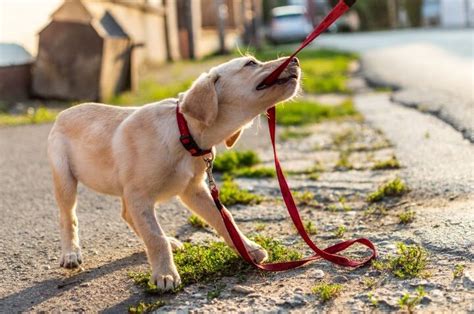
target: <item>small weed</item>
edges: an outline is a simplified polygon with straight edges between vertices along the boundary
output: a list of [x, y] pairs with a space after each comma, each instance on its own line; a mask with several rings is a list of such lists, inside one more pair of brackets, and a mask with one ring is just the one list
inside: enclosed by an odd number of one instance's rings
[[353, 169], [353, 166], [349, 160], [350, 154], [351, 154], [350, 151], [346, 150], [342, 150], [339, 154], [339, 159], [336, 164], [336, 169], [341, 170], [349, 170]]
[[225, 288], [225, 284], [218, 284], [215, 288], [209, 291], [208, 291], [207, 295], [207, 299], [210, 300], [214, 299], [219, 297], [221, 293], [224, 289]]
[[396, 157], [393, 155], [390, 159], [383, 161], [379, 161], [374, 164], [372, 168], [372, 170], [381, 170], [398, 169], [400, 168], [400, 164]]
[[339, 226], [338, 226], [334, 233], [335, 237], [340, 238], [342, 238], [347, 230], [347, 228], [345, 226], [341, 225]]
[[237, 177], [258, 178], [269, 178], [276, 177], [276, 173], [274, 169], [273, 168], [265, 167], [244, 167], [242, 168], [233, 170], [230, 174]]
[[320, 174], [315, 172], [313, 173], [308, 174], [308, 179], [315, 181], [319, 180], [320, 176]]
[[339, 202], [341, 206], [341, 207], [345, 212], [353, 210], [352, 209], [352, 207], [347, 204], [346, 199], [345, 197], [341, 197], [339, 198]]
[[334, 204], [331, 204], [327, 206], [326, 209], [327, 210], [333, 212], [339, 211], [338, 210], [338, 206]]
[[312, 221], [307, 221], [304, 223], [304, 227], [305, 229], [308, 234], [313, 235], [317, 234], [317, 229], [315, 225], [314, 225]]
[[393, 273], [393, 275], [401, 279], [420, 277], [424, 275], [424, 272], [427, 265], [428, 255], [425, 249], [417, 245], [407, 245], [403, 243], [397, 243], [397, 252], [396, 256], [390, 256], [385, 260], [376, 260], [372, 262], [372, 267], [380, 271], [387, 270]]
[[143, 302], [141, 302], [136, 305], [132, 306], [129, 306], [128, 311], [131, 314], [136, 314], [153, 312], [154, 311], [165, 305], [165, 302], [161, 300], [158, 300], [152, 303]]
[[398, 215], [400, 224], [407, 224], [413, 222], [415, 218], [416, 213], [412, 210], [406, 210]]
[[259, 204], [263, 200], [262, 196], [254, 194], [246, 190], [240, 189], [238, 185], [230, 178], [226, 178], [220, 188], [220, 198], [223, 204], [227, 206], [231, 206], [237, 204]]
[[453, 271], [453, 277], [454, 279], [462, 277], [464, 272], [465, 266], [464, 264], [456, 264]]
[[416, 294], [412, 297], [409, 293], [405, 293], [398, 301], [400, 308], [405, 309], [410, 313], [413, 313], [414, 308], [418, 305], [426, 294], [425, 289], [421, 286], [420, 286], [416, 289]]
[[369, 292], [367, 295], [369, 301], [371, 305], [372, 306], [374, 307], [378, 307], [378, 298], [373, 295], [373, 293]]
[[348, 100], [336, 106], [319, 104], [311, 101], [303, 100], [283, 104], [276, 107], [277, 113], [277, 124], [286, 126], [297, 125], [306, 125], [320, 122], [324, 120], [355, 116], [358, 114], [353, 104], [352, 100]]
[[340, 147], [345, 144], [352, 144], [356, 139], [356, 135], [353, 129], [348, 129], [333, 135], [332, 138], [333, 144], [338, 147]]
[[309, 191], [305, 191], [299, 192], [301, 191], [295, 191], [294, 193], [293, 191], [293, 196], [296, 202], [301, 205], [310, 206], [317, 206], [318, 204], [317, 199], [316, 201], [314, 193]]
[[266, 228], [266, 224], [262, 223], [259, 223], [254, 226], [255, 231], [260, 232], [262, 231]]
[[208, 226], [206, 222], [199, 217], [195, 215], [192, 215], [188, 217], [188, 222], [194, 227], [200, 229], [206, 228]]
[[381, 205], [373, 205], [364, 210], [364, 215], [367, 216], [385, 216], [387, 213], [387, 209], [385, 206]]
[[287, 128], [280, 134], [280, 140], [284, 142], [289, 140], [292, 139], [300, 139], [305, 138], [311, 135], [311, 132], [302, 130], [295, 130]]
[[297, 260], [303, 258], [300, 252], [293, 249], [289, 249], [282, 245], [281, 242], [268, 237], [258, 235], [253, 238], [253, 240], [267, 250], [268, 254], [268, 262], [279, 262]]
[[372, 289], [377, 284], [377, 280], [375, 278], [369, 277], [364, 277], [362, 281], [364, 285], [365, 285], [367, 289]]
[[338, 284], [331, 284], [324, 282], [312, 287], [312, 292], [315, 294], [319, 295], [320, 299], [324, 302], [328, 301], [331, 299], [335, 298], [342, 290], [342, 285]]
[[382, 185], [374, 192], [370, 193], [367, 197], [367, 201], [370, 203], [378, 202], [387, 197], [401, 196], [409, 191], [409, 190], [405, 183], [400, 178], [396, 178]]
[[244, 167], [251, 167], [259, 163], [260, 163], [260, 159], [256, 152], [250, 151], [227, 151], [218, 155], [215, 160], [213, 166], [215, 171], [223, 172], [227, 172], [231, 173], [234, 171]]

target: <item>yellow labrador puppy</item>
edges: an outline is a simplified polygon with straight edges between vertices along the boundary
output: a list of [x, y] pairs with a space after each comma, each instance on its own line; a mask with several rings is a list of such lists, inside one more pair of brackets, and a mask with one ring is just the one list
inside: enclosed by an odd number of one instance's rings
[[[75, 212], [76, 202], [76, 192], [78, 181], [98, 192], [120, 197], [122, 201], [122, 217], [143, 241], [152, 270], [151, 281], [163, 290], [172, 289], [181, 283], [172, 255], [172, 248], [180, 247], [181, 243], [177, 240], [166, 236], [155, 215], [154, 205], [176, 196], [191, 210], [205, 220], [233, 248], [232, 242], [211, 197], [205, 181], [205, 163], [202, 158], [193, 157], [181, 144], [175, 111], [178, 104], [186, 119], [191, 132], [199, 147], [208, 149], [224, 141], [230, 149], [238, 139], [242, 131], [242, 127], [274, 104], [292, 98], [299, 89], [300, 71], [298, 60], [294, 59], [280, 77], [276, 84], [257, 90], [259, 83], [285, 59], [262, 63], [251, 57], [240, 57], [218, 66], [203, 74], [195, 81], [191, 88], [176, 99], [169, 99], [139, 107], [124, 108], [92, 103], [79, 105], [63, 111], [58, 117], [48, 139], [48, 154], [54, 180], [55, 194], [60, 213], [60, 223], [62, 254], [60, 261], [61, 266], [68, 268], [78, 267], [82, 260], [78, 234], [78, 224]], [[242, 234], [243, 239], [253, 258], [259, 263], [267, 258], [267, 252]]]

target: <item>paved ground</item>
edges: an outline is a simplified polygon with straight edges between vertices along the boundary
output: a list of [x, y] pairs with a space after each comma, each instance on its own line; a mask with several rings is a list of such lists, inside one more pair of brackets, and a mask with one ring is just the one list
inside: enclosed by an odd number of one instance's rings
[[461, 30], [415, 30], [393, 31], [340, 35], [325, 35], [313, 45], [324, 46], [359, 52], [362, 57], [364, 76], [375, 85], [384, 86], [391, 86], [400, 90], [392, 96], [396, 101], [434, 114], [464, 134], [467, 139], [474, 143], [474, 96], [473, 92], [474, 80], [474, 38], [472, 29]]
[[[413, 294], [416, 287], [423, 286], [427, 292], [420, 307], [427, 311], [469, 312], [473, 310], [473, 237], [472, 162], [472, 146], [451, 128], [433, 117], [389, 103], [387, 94], [374, 94], [361, 87], [355, 102], [366, 118], [366, 122], [355, 119], [341, 122], [328, 122], [308, 127], [312, 135], [304, 139], [280, 142], [281, 159], [286, 169], [304, 170], [319, 162], [325, 169], [318, 180], [311, 180], [304, 174], [290, 177], [290, 184], [295, 190], [312, 192], [321, 206], [300, 205], [304, 219], [313, 221], [318, 231], [315, 240], [328, 245], [338, 241], [333, 232], [343, 224], [347, 229], [346, 238], [366, 236], [375, 242], [382, 256], [394, 253], [396, 242], [417, 243], [426, 247], [430, 253], [429, 266], [431, 276], [426, 279], [399, 280], [390, 275], [365, 268], [351, 271], [320, 262], [293, 271], [263, 276], [258, 273], [250, 273], [243, 284], [233, 277], [223, 278], [214, 283], [191, 285], [178, 294], [161, 297], [168, 303], [162, 310], [255, 311], [310, 311], [316, 308], [331, 311], [372, 311], [371, 295], [377, 299], [379, 310], [390, 311], [398, 309], [398, 301], [405, 291]], [[0, 128], [0, 213], [0, 312], [23, 311], [88, 311], [123, 312], [131, 305], [141, 300], [152, 301], [158, 297], [145, 295], [127, 276], [127, 271], [146, 271], [148, 267], [141, 244], [120, 219], [120, 206], [117, 200], [80, 188], [78, 213], [84, 258], [83, 270], [74, 272], [58, 268], [59, 247], [57, 221], [45, 151], [45, 144], [50, 125]], [[267, 200], [258, 206], [236, 206], [230, 209], [245, 232], [252, 233], [257, 225], [264, 226], [262, 233], [279, 238], [286, 244], [309, 253], [298, 239], [287, 219], [282, 203], [275, 200], [278, 190], [276, 180], [238, 179], [239, 185], [265, 196]], [[186, 221], [188, 212], [173, 200], [156, 211], [167, 233], [193, 242], [217, 238], [211, 231], [193, 229]], [[409, 182], [413, 192], [404, 197], [387, 202], [388, 212], [381, 216], [367, 216], [365, 196], [383, 182], [398, 175]], [[271, 165], [270, 147], [265, 140], [267, 132], [263, 121], [247, 131], [239, 147], [255, 149], [262, 157], [265, 164]], [[321, 280], [343, 284], [343, 293], [333, 301], [323, 303], [310, 289]], [[371, 171], [374, 162], [390, 158], [395, 153], [404, 167], [400, 170]], [[342, 170], [335, 167], [341, 151], [350, 147], [353, 151], [349, 158], [354, 170]], [[417, 218], [411, 225], [399, 225], [397, 215], [408, 209], [416, 210]], [[465, 276], [453, 280], [453, 268], [457, 263], [466, 265]], [[206, 294], [218, 286], [223, 288], [218, 299], [208, 300]], [[342, 134], [349, 134], [350, 141], [335, 144]], [[348, 209], [342, 210], [341, 196]]]

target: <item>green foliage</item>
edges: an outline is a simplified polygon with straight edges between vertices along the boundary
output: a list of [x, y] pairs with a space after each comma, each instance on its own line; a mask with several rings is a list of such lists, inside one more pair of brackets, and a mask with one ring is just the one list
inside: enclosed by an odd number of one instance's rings
[[352, 100], [347, 100], [338, 105], [325, 105], [306, 100], [298, 100], [293, 102], [283, 104], [276, 106], [277, 114], [277, 124], [286, 126], [297, 125], [297, 126], [320, 122], [324, 120], [341, 118], [354, 116], [358, 114], [353, 104]]
[[400, 168], [400, 164], [396, 157], [396, 156], [393, 155], [390, 159], [383, 161], [378, 161], [373, 165], [372, 170], [383, 170], [394, 169], [398, 169]]
[[153, 312], [154, 311], [165, 305], [165, 302], [161, 300], [158, 300], [152, 303], [143, 302], [141, 302], [136, 305], [132, 306], [129, 306], [128, 311], [131, 314], [136, 314]]
[[307, 137], [311, 135], [311, 132], [303, 130], [297, 130], [286, 128], [285, 128], [283, 132], [280, 135], [280, 140], [284, 142], [289, 140], [292, 139], [301, 139]]
[[255, 231], [259, 232], [264, 230], [266, 228], [266, 224], [264, 223], [256, 223], [254, 227]]
[[393, 275], [401, 279], [420, 277], [422, 276], [427, 265], [428, 257], [427, 251], [422, 247], [418, 245], [407, 245], [403, 243], [397, 243], [397, 254], [394, 256], [390, 256], [385, 260], [377, 260], [372, 262], [373, 267], [378, 270], [387, 270], [393, 273]]
[[464, 264], [456, 264], [454, 268], [453, 274], [453, 278], [456, 279], [456, 278], [460, 278], [462, 277], [464, 272], [465, 266]]
[[[174, 252], [174, 260], [182, 281], [182, 286], [178, 287], [174, 292], [178, 292], [185, 286], [199, 282], [204, 283], [209, 282], [213, 282], [225, 276], [239, 276], [254, 269], [235, 253], [229, 246], [222, 242], [211, 242], [206, 244], [198, 244], [184, 243], [184, 249]], [[279, 262], [301, 259], [301, 254], [295, 250], [287, 248], [277, 240], [263, 236], [257, 235], [253, 240], [267, 250], [269, 257], [268, 262]], [[144, 288], [147, 293], [162, 293], [153, 285], [149, 283], [150, 273], [138, 272], [131, 272], [127, 275], [138, 285]]]
[[228, 177], [223, 183], [220, 188], [220, 194], [219, 192], [220, 200], [227, 206], [231, 206], [237, 204], [259, 204], [263, 200], [262, 196], [254, 194], [246, 190], [240, 189], [238, 185], [232, 179]]
[[188, 217], [188, 222], [194, 227], [200, 229], [206, 228], [208, 226], [206, 222], [199, 217], [195, 215], [192, 215]]
[[214, 162], [214, 170], [221, 172], [232, 172], [244, 167], [251, 167], [261, 162], [260, 157], [253, 151], [227, 151], [222, 153], [217, 156]]
[[345, 226], [341, 225], [339, 226], [338, 226], [334, 233], [335, 237], [340, 238], [344, 237], [344, 235], [347, 230], [347, 228]]
[[315, 194], [309, 191], [296, 191], [294, 192], [293, 193], [293, 197], [294, 199], [299, 205], [316, 206], [319, 204], [315, 198]]
[[3, 125], [12, 126], [16, 125], [37, 124], [46, 123], [54, 121], [57, 115], [57, 112], [52, 111], [44, 107], [40, 107], [36, 109], [32, 108], [29, 108], [26, 114], [18, 115], [14, 115], [6, 113], [0, 113], [0, 126]]
[[398, 215], [400, 224], [407, 224], [413, 222], [415, 218], [416, 213], [412, 210], [406, 210]]
[[210, 300], [217, 298], [218, 298], [225, 287], [225, 284], [217, 284], [212, 290], [208, 291], [207, 295], [207, 299]]
[[409, 191], [409, 190], [405, 183], [399, 178], [395, 178], [379, 187], [375, 192], [370, 193], [367, 197], [367, 202], [372, 203], [380, 201], [387, 197], [401, 196]]
[[329, 301], [330, 300], [337, 296], [342, 290], [342, 285], [338, 284], [332, 284], [324, 282], [321, 283], [317, 285], [316, 285], [311, 289], [313, 293], [318, 295], [323, 302]]
[[158, 101], [168, 98], [177, 97], [180, 92], [184, 92], [190, 87], [192, 82], [191, 80], [171, 83], [167, 84], [161, 84], [152, 80], [147, 80], [140, 82], [138, 91], [134, 92], [126, 92], [107, 100], [107, 103], [115, 105], [131, 106], [136, 106]]
[[379, 303], [378, 304], [378, 299], [372, 294], [374, 293], [368, 293], [367, 296], [369, 301], [371, 305], [371, 306], [376, 307], [378, 307]]
[[268, 262], [271, 263], [275, 262], [292, 261], [297, 260], [302, 258], [301, 253], [293, 249], [290, 249], [281, 244], [281, 242], [272, 238], [258, 235], [253, 238], [253, 240], [267, 250], [268, 254]]
[[269, 178], [276, 177], [276, 173], [274, 169], [273, 168], [265, 167], [244, 167], [242, 168], [233, 170], [230, 174], [237, 177], [258, 178]]
[[316, 227], [313, 223], [312, 221], [307, 221], [304, 223], [304, 227], [306, 231], [309, 235], [314, 235], [318, 232]]
[[416, 290], [416, 294], [412, 297], [409, 293], [405, 293], [398, 301], [400, 308], [405, 309], [410, 313], [413, 313], [413, 311], [416, 305], [418, 305], [426, 294], [425, 289], [421, 286], [419, 286]]
[[381, 205], [372, 205], [365, 210], [364, 213], [365, 216], [385, 216], [387, 213], [387, 209], [385, 206]]

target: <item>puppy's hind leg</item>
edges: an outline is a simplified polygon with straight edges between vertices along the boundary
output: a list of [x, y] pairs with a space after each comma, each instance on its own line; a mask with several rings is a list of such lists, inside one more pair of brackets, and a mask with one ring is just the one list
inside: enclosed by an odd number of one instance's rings
[[62, 255], [60, 259], [60, 266], [67, 268], [76, 268], [82, 263], [82, 259], [78, 234], [78, 223], [76, 215], [77, 180], [72, 174], [68, 165], [67, 158], [55, 156], [51, 158], [51, 163], [56, 201], [59, 208], [60, 228]]

